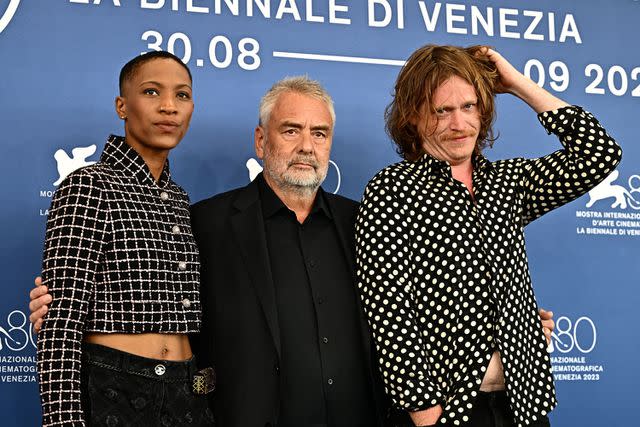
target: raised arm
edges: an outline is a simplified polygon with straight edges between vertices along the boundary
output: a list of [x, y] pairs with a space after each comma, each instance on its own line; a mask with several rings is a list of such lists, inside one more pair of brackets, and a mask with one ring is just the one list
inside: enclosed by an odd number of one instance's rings
[[577, 106], [569, 106], [539, 114], [538, 118], [548, 132], [556, 135], [563, 147], [553, 153], [537, 159], [520, 159], [514, 171], [519, 177], [520, 190], [522, 198], [522, 218], [525, 225], [546, 213], [579, 197], [593, 188], [613, 172], [621, 159], [622, 151], [620, 147], [592, 114]]
[[613, 171], [621, 159], [622, 150], [593, 115], [579, 107], [570, 105], [539, 86], [512, 66], [501, 54], [489, 48], [482, 48], [475, 55], [483, 55], [494, 64], [498, 74], [498, 83], [495, 89], [497, 93], [509, 93], [521, 99], [538, 113], [538, 118], [549, 134], [556, 134], [564, 148], [539, 159], [521, 161], [514, 173], [519, 174], [523, 200], [523, 216], [524, 225], [547, 212], [571, 201], [582, 195], [597, 185]]

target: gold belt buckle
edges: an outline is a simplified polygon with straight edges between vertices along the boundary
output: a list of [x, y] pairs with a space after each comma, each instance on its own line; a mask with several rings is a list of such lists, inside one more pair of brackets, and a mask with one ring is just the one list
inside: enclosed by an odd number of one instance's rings
[[193, 392], [200, 395], [207, 394], [215, 390], [215, 384], [216, 380], [214, 368], [209, 367], [201, 370], [196, 373], [193, 378]]

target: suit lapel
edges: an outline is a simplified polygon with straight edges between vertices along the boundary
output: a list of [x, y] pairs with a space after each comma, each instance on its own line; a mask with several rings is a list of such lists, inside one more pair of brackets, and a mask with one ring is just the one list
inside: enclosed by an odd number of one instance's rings
[[238, 242], [241, 253], [251, 280], [252, 285], [260, 302], [279, 357], [281, 353], [280, 333], [275, 295], [275, 288], [273, 282], [265, 232], [263, 216], [259, 196], [259, 190], [255, 181], [245, 187], [233, 204], [237, 211], [231, 218], [232, 228]]

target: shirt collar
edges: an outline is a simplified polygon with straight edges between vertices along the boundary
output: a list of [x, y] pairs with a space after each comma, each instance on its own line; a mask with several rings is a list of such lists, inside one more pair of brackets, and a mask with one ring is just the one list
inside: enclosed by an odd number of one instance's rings
[[[425, 153], [416, 162], [427, 168], [429, 172], [432, 171], [438, 171], [447, 172], [450, 176], [451, 172], [451, 168], [447, 161], [439, 160], [429, 154]], [[472, 160], [473, 172], [477, 171], [483, 173], [493, 170], [493, 165], [488, 159], [481, 154], [477, 154], [473, 153]]]
[[[261, 173], [254, 179], [257, 181], [259, 190], [264, 220], [267, 219], [284, 210], [291, 213], [291, 211], [281, 200], [267, 183], [262, 173]], [[319, 187], [310, 214], [311, 215], [321, 212], [329, 218], [332, 219], [332, 215], [327, 202], [325, 193], [323, 189]]]
[[424, 153], [417, 161], [417, 163], [425, 166], [434, 171], [446, 170], [448, 167], [450, 170], [450, 165], [445, 161], [439, 160], [427, 153]]
[[489, 172], [493, 170], [493, 166], [492, 162], [487, 159], [484, 155], [480, 154], [473, 154], [472, 161], [473, 169], [482, 172]]
[[169, 182], [171, 178], [168, 158], [157, 183], [156, 182], [149, 168], [144, 160], [131, 146], [127, 144], [124, 137], [114, 135], [110, 135], [108, 139], [101, 157], [101, 161], [110, 165], [118, 169], [123, 170], [136, 179], [141, 183], [148, 185], [157, 185], [163, 189]]

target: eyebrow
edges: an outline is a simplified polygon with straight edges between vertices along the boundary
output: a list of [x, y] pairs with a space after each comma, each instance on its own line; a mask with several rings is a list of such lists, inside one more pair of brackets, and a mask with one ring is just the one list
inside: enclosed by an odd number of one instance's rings
[[[154, 80], [149, 80], [141, 82], [139, 86], [143, 86], [149, 84], [158, 85], [156, 86], [162, 87], [166, 87], [163, 84]], [[185, 83], [181, 83], [173, 87], [177, 89], [180, 88], [187, 88], [192, 89], [190, 85]]]
[[301, 123], [292, 121], [284, 121], [278, 126], [281, 128], [290, 127], [298, 129], [302, 129], [304, 127]]
[[[304, 128], [304, 125], [298, 122], [290, 121], [285, 121], [280, 124], [279, 128], [286, 128], [288, 127], [293, 128], [300, 129]], [[325, 131], [329, 131], [331, 130], [331, 126], [327, 124], [323, 124], [319, 125], [316, 125], [309, 128], [313, 131], [321, 130]]]
[[[450, 108], [455, 106], [455, 104], [447, 102], [439, 105], [434, 105], [434, 108], [438, 109], [439, 108]], [[478, 102], [478, 98], [476, 97], [477, 98], [465, 100], [460, 103], [460, 105], [477, 104]]]
[[311, 127], [311, 130], [316, 131], [318, 130], [327, 131], [327, 132], [331, 130], [331, 126], [329, 125], [317, 125]]

